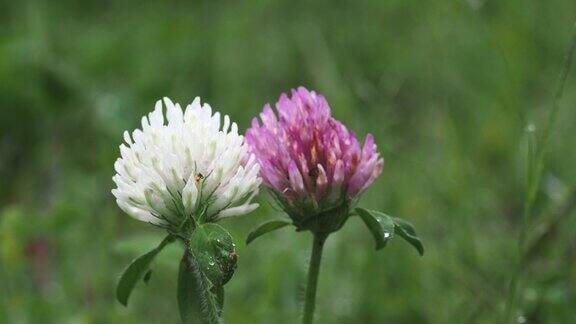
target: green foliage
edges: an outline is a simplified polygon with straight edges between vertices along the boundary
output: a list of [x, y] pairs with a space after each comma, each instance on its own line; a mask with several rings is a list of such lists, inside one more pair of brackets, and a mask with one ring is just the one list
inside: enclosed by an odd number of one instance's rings
[[377, 250], [381, 249], [386, 246], [387, 242], [394, 237], [394, 233], [401, 237], [414, 247], [418, 251], [420, 255], [424, 255], [424, 248], [413, 227], [409, 222], [396, 217], [392, 217], [378, 211], [369, 210], [362, 208], [356, 208], [356, 212], [361, 218], [369, 229], [375, 240]]
[[219, 311], [218, 312], [218, 316], [221, 317], [223, 312], [225, 296], [223, 286], [212, 286], [211, 290], [210, 290], [213, 295], [217, 305]]
[[247, 245], [257, 238], [267, 233], [271, 232], [289, 225], [291, 225], [291, 221], [279, 220], [272, 220], [266, 222], [259, 225], [250, 232], [247, 237], [246, 242]]
[[223, 312], [224, 298], [224, 291], [223, 287], [231, 278], [236, 268], [237, 257], [232, 237], [224, 228], [217, 224], [205, 223], [194, 229], [180, 264], [177, 293], [180, 316], [183, 323], [219, 323]]
[[218, 224], [207, 223], [201, 225], [193, 231], [190, 241], [190, 248], [192, 253], [196, 259], [202, 272], [210, 281], [215, 286], [222, 286], [228, 282], [233, 275], [237, 265], [237, 257], [234, 243], [232, 238], [228, 232]]
[[129, 297], [137, 283], [141, 280], [148, 282], [150, 278], [151, 274], [150, 266], [155, 257], [161, 252], [166, 245], [172, 243], [174, 240], [174, 236], [168, 235], [157, 247], [134, 260], [125, 270], [119, 280], [116, 291], [116, 296], [118, 301], [125, 306], [127, 306]]
[[206, 279], [195, 259], [190, 252], [186, 249], [181, 261], [178, 276], [178, 285], [177, 292], [178, 306], [182, 323], [204, 323], [209, 324], [218, 322], [213, 306], [212, 299], [208, 290]]
[[152, 271], [150, 268], [145, 274], [143, 278], [144, 283], [148, 284], [152, 276]]
[[424, 248], [413, 227], [410, 223], [402, 219], [394, 217], [392, 219], [394, 223], [394, 227], [395, 233], [405, 239], [409, 243], [418, 251], [421, 256], [424, 254]]
[[356, 211], [368, 228], [373, 236], [376, 243], [376, 249], [378, 250], [384, 248], [389, 240], [392, 239], [395, 231], [395, 225], [393, 221], [389, 216], [379, 212], [367, 210], [363, 208], [356, 208]]

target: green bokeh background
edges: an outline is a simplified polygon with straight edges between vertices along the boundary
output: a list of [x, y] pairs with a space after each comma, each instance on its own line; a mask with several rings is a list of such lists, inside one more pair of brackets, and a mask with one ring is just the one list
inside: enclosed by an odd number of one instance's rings
[[[163, 233], [122, 214], [111, 195], [113, 167], [124, 130], [138, 127], [141, 116], [152, 110], [155, 101], [166, 95], [184, 104], [198, 96], [237, 121], [243, 131], [266, 102], [274, 102], [281, 92], [302, 84], [328, 97], [334, 114], [362, 137], [372, 132], [387, 163], [381, 177], [364, 196], [361, 205], [407, 219], [415, 225], [428, 251], [422, 259], [411, 247], [397, 239], [378, 253], [364, 225], [355, 218], [327, 241], [318, 294], [318, 323], [494, 323], [503, 309], [515, 256], [525, 190], [526, 125], [533, 122], [540, 131], [557, 83], [576, 12], [576, 3], [568, 0], [497, 0], [219, 1], [123, 1], [24, 0], [0, 2], [0, 323], [177, 323], [175, 290], [176, 271], [180, 252], [175, 246], [163, 252], [155, 264], [151, 283], [138, 286], [127, 309], [114, 300], [116, 278], [132, 258], [156, 245]], [[576, 323], [576, 220], [570, 204], [576, 187], [576, 81], [572, 70], [552, 136], [528, 241], [540, 239], [527, 262], [519, 316], [531, 323]], [[246, 247], [243, 241], [252, 226], [278, 214], [261, 195], [262, 208], [248, 216], [223, 222], [238, 242], [239, 266], [226, 291], [226, 323], [298, 323], [311, 236], [288, 229], [274, 232]]]

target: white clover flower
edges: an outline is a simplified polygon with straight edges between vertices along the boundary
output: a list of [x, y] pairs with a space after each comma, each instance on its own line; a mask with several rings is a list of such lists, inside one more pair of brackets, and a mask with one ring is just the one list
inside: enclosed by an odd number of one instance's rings
[[166, 123], [164, 116], [162, 101], [158, 101], [153, 112], [142, 118], [142, 130], [136, 128], [131, 137], [128, 132], [124, 132], [125, 143], [120, 146], [121, 157], [114, 164], [117, 174], [112, 178], [118, 187], [111, 191], [116, 198], [119, 207], [129, 215], [139, 220], [170, 229], [179, 229], [189, 218], [196, 222], [214, 222], [223, 218], [249, 213], [259, 206], [250, 202], [257, 193], [261, 180], [259, 176], [259, 166], [253, 155], [249, 154], [245, 145], [243, 136], [238, 134], [238, 126], [225, 114], [222, 126], [220, 112], [212, 113], [211, 107], [206, 103], [202, 105], [198, 96], [185, 110], [167, 98], [163, 100], [166, 110]]

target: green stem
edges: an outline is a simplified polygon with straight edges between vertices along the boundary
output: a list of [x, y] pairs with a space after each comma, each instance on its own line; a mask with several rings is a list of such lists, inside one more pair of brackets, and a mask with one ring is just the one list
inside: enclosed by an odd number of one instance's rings
[[304, 324], [312, 324], [314, 319], [315, 303], [317, 286], [322, 254], [324, 244], [329, 234], [323, 233], [314, 233], [312, 252], [309, 266], [304, 308], [303, 321]]

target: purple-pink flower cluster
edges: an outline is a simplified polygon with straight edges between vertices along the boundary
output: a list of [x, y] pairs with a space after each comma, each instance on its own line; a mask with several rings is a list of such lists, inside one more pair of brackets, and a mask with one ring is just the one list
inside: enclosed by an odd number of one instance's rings
[[290, 97], [283, 93], [276, 105], [278, 117], [267, 103], [260, 115], [261, 124], [257, 118], [253, 119], [251, 128], [247, 130], [246, 139], [250, 149], [255, 155], [261, 166], [261, 175], [265, 184], [291, 204], [303, 204], [323, 208], [328, 207], [342, 201], [349, 202], [367, 188], [381, 173], [384, 162], [377, 151], [373, 136], [368, 134], [362, 148], [353, 131], [348, 130], [342, 123], [332, 117], [330, 107], [324, 97], [303, 87], [293, 90]]

